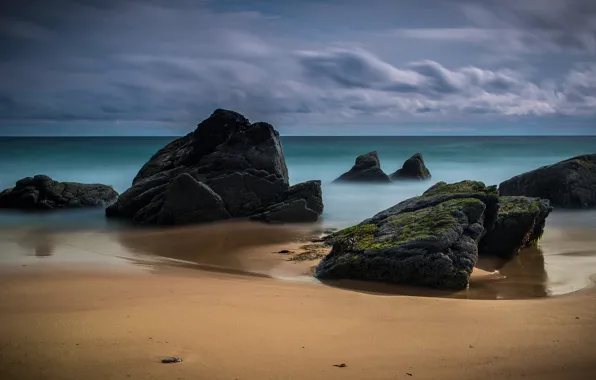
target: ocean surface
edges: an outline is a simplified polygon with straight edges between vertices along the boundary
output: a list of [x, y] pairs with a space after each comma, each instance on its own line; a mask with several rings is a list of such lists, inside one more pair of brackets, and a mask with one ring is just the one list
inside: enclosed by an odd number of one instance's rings
[[[325, 209], [323, 217], [326, 224], [342, 226], [362, 220], [409, 197], [420, 194], [437, 181], [452, 182], [467, 179], [479, 180], [489, 184], [496, 184], [520, 173], [577, 155], [596, 152], [596, 136], [586, 137], [282, 137], [283, 148], [292, 184], [312, 179], [322, 180]], [[12, 187], [19, 178], [43, 173], [57, 180], [87, 183], [101, 183], [111, 185], [119, 192], [126, 190], [140, 167], [159, 149], [176, 137], [81, 137], [23, 138], [5, 137], [0, 139], [0, 188]], [[351, 168], [357, 155], [373, 150], [378, 151], [383, 171], [389, 174], [400, 168], [404, 161], [416, 152], [421, 152], [432, 175], [432, 180], [415, 183], [395, 183], [388, 185], [332, 185], [332, 180]], [[112, 227], [119, 228], [117, 224], [105, 220], [102, 209], [37, 215], [6, 212], [0, 212], [0, 225], [50, 225], [54, 227]]]
[[[596, 136], [590, 137], [282, 137], [282, 144], [292, 184], [313, 179], [322, 180], [325, 210], [322, 225], [330, 227], [345, 227], [356, 223], [407, 198], [420, 194], [437, 181], [452, 182], [469, 179], [496, 185], [514, 175], [578, 155], [596, 152]], [[199, 229], [184, 232], [189, 247], [178, 249], [169, 235], [157, 232], [139, 240], [154, 239], [154, 243], [131, 247], [122, 242], [122, 236], [133, 232], [127, 224], [105, 218], [103, 208], [35, 214], [0, 210], [0, 268], [71, 263], [96, 266], [101, 263], [130, 262], [139, 254], [175, 259], [180, 252], [186, 252], [185, 260], [201, 262], [200, 252], [207, 242], [198, 236], [208, 236], [214, 246], [229, 244], [239, 232], [223, 230], [220, 237], [202, 234]], [[568, 211], [555, 209], [548, 218], [544, 235], [538, 248], [527, 250], [508, 263], [479, 262], [478, 267], [487, 275], [472, 279], [470, 290], [457, 297], [500, 299], [505, 298], [529, 298], [565, 294], [593, 285], [596, 272], [596, 211]], [[0, 188], [12, 187], [21, 177], [45, 174], [57, 180], [109, 184], [121, 193], [126, 190], [139, 169], [155, 152], [176, 137], [12, 138], [0, 138]], [[373, 150], [378, 151], [383, 170], [389, 174], [400, 168], [404, 161], [415, 153], [421, 152], [432, 175], [431, 181], [371, 185], [331, 184], [334, 179], [351, 168], [357, 156]], [[271, 268], [269, 275], [277, 277], [280, 268]]]

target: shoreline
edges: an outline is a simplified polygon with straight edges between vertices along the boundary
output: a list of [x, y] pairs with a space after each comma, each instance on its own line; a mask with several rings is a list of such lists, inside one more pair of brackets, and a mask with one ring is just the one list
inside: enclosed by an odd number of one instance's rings
[[[333, 284], [312, 279], [312, 269], [325, 250], [310, 241], [317, 236], [308, 228], [228, 223], [179, 229], [106, 232], [92, 231], [54, 234], [36, 230], [11, 231], [11, 239], [0, 239], [0, 250], [5, 254], [0, 262], [0, 378], [30, 380], [172, 379], [241, 379], [245, 380], [280, 379], [344, 380], [357, 379], [393, 380], [403, 378], [476, 380], [480, 378], [502, 378], [526, 380], [591, 379], [596, 371], [596, 286], [557, 296], [506, 298], [518, 291], [543, 294], [549, 258], [549, 249], [524, 252], [513, 266], [501, 268], [502, 273], [517, 276], [498, 280], [491, 271], [474, 270], [471, 289], [456, 296], [427, 289], [385, 284], [357, 283]], [[554, 228], [544, 236], [547, 245], [566, 237]], [[172, 356], [184, 359], [180, 364], [161, 364], [161, 359]], [[576, 244], [569, 247], [583, 253], [584, 246]], [[469, 296], [478, 289], [483, 297]], [[290, 260], [303, 255], [307, 260]]]
[[395, 284], [381, 284], [349, 280], [321, 281], [312, 278], [314, 267], [329, 250], [316, 241], [327, 227], [323, 224], [316, 227], [301, 225], [266, 225], [258, 223], [225, 222], [207, 225], [164, 229], [130, 229], [118, 231], [54, 231], [36, 228], [0, 229], [0, 274], [16, 274], [29, 272], [36, 266], [53, 270], [68, 268], [75, 271], [114, 271], [123, 273], [164, 271], [176, 267], [197, 271], [240, 274], [256, 277], [269, 277], [284, 281], [310, 282], [351, 291], [373, 294], [399, 294], [426, 297], [493, 300], [547, 298], [558, 297], [594, 287], [596, 270], [596, 254], [592, 253], [592, 238], [589, 230], [561, 230], [557, 225], [547, 228], [539, 249], [525, 249], [519, 256], [505, 263], [486, 257], [480, 259], [472, 274], [470, 286], [467, 290], [452, 292]]

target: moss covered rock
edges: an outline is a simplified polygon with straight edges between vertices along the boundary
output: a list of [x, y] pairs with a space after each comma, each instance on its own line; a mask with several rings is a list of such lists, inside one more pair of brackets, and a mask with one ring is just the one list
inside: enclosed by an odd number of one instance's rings
[[344, 278], [418, 285], [449, 289], [463, 289], [467, 287], [470, 275], [480, 254], [492, 254], [508, 258], [520, 248], [529, 245], [541, 235], [545, 219], [550, 211], [548, 201], [519, 197], [507, 197], [499, 200], [495, 186], [485, 186], [482, 182], [463, 181], [452, 184], [440, 182], [426, 191], [422, 196], [411, 198], [383, 211], [355, 226], [337, 232], [327, 237], [327, 243], [333, 246], [332, 251], [317, 265], [316, 276], [320, 279], [333, 279]]

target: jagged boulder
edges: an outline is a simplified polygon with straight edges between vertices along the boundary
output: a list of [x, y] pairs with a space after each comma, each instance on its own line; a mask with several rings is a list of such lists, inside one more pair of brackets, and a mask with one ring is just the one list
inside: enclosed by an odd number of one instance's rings
[[464, 181], [453, 184], [438, 183], [430, 188], [421, 196], [411, 198], [381, 212], [357, 225], [337, 232], [329, 236], [326, 241], [333, 249], [316, 267], [316, 277], [322, 280], [331, 279], [353, 279], [427, 286], [448, 289], [465, 289], [468, 285], [469, 277], [480, 254], [487, 254], [510, 257], [523, 247], [533, 243], [542, 233], [544, 221], [551, 209], [547, 200], [521, 198], [500, 200], [495, 186], [485, 186], [482, 182]]
[[532, 171], [515, 176], [499, 185], [499, 191], [501, 195], [514, 196], [525, 196], [549, 199], [553, 206], [567, 208], [590, 208], [596, 206], [596, 154], [591, 154], [571, 158], [548, 166], [541, 167]]
[[4, 190], [0, 194], [0, 208], [11, 209], [36, 210], [45, 210], [71, 208], [94, 207], [105, 207], [116, 201], [118, 194], [111, 186], [100, 184], [86, 184], [71, 182], [58, 182], [45, 175], [35, 175], [37, 176], [23, 178], [16, 182], [15, 187]]
[[391, 182], [390, 178], [382, 170], [380, 166], [380, 162], [376, 150], [357, 157], [353, 166], [350, 170], [333, 181], [336, 182], [352, 182], [387, 183]]
[[544, 230], [546, 219], [549, 214], [552, 210], [549, 201], [538, 198], [534, 198], [514, 196], [501, 196], [499, 199], [499, 207], [496, 219], [487, 234], [479, 243], [479, 251], [481, 255], [488, 255], [497, 256], [505, 259], [509, 259], [513, 257], [523, 248], [529, 247], [541, 238]]
[[278, 133], [272, 125], [263, 122], [251, 123], [241, 114], [228, 110], [216, 109], [211, 116], [199, 124], [195, 131], [172, 142], [157, 152], [140, 170], [134, 179], [132, 186], [120, 196], [117, 202], [106, 210], [106, 216], [130, 219], [139, 224], [178, 224], [201, 223], [232, 218], [251, 218], [274, 222], [312, 222], [318, 219], [323, 210], [320, 181], [312, 181], [290, 187], [288, 173]]
[[432, 177], [424, 162], [423, 157], [421, 153], [417, 153], [404, 162], [403, 166], [395, 172], [390, 175], [391, 180], [428, 180]]

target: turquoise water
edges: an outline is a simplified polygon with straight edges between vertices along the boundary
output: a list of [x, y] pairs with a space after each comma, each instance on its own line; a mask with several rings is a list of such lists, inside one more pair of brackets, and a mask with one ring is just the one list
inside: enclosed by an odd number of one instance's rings
[[[325, 208], [324, 219], [326, 223], [340, 226], [358, 222], [383, 209], [422, 192], [436, 181], [452, 182], [467, 179], [481, 180], [488, 184], [496, 184], [514, 175], [577, 155], [596, 152], [596, 136], [586, 137], [292, 137], [281, 138], [292, 184], [312, 179], [322, 179]], [[160, 148], [176, 137], [93, 137], [69, 138], [57, 137], [53, 138], [0, 138], [0, 188], [12, 187], [19, 178], [45, 173], [57, 180], [109, 184], [120, 192], [126, 190], [140, 167]], [[388, 185], [336, 185], [329, 183], [351, 167], [356, 156], [377, 149], [384, 170], [389, 174], [400, 167], [405, 159], [417, 152], [421, 152], [433, 177], [431, 181], [418, 183], [395, 183]], [[37, 215], [0, 211], [0, 225], [42, 225], [72, 227], [119, 227], [118, 223], [108, 223], [103, 216], [103, 210], [85, 210]]]

